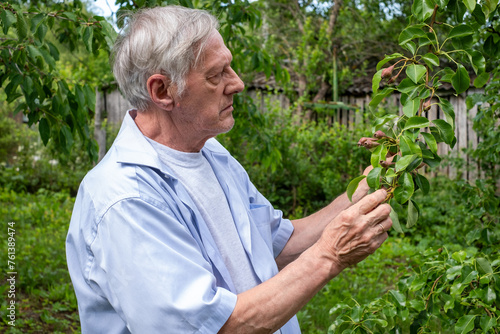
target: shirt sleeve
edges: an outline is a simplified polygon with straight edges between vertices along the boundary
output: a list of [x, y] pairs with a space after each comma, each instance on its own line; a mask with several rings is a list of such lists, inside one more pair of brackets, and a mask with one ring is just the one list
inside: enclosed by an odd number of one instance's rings
[[104, 215], [98, 226], [96, 237], [90, 247], [95, 257], [88, 279], [98, 285], [115, 309], [124, 320], [132, 333], [216, 333], [228, 319], [236, 304], [236, 295], [223, 288], [217, 286], [212, 267], [186, 226], [179, 221], [168, 207], [162, 207], [139, 198], [118, 201]]

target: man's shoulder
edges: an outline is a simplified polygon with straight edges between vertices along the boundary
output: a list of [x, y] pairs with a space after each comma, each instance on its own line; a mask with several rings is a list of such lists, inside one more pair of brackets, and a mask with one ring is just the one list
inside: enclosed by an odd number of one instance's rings
[[87, 193], [94, 203], [98, 211], [104, 210], [119, 201], [127, 199], [154, 199], [159, 200], [159, 189], [164, 182], [165, 176], [158, 170], [149, 166], [120, 162], [117, 156], [110, 151], [109, 154], [85, 176], [82, 182], [81, 190]]

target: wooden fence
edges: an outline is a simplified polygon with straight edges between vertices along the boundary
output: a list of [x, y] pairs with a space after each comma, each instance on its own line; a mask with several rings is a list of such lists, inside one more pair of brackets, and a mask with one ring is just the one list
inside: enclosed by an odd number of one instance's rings
[[[446, 97], [454, 107], [456, 118], [456, 124], [455, 133], [457, 140], [455, 147], [451, 150], [444, 143], [438, 144], [438, 154], [444, 158], [441, 168], [427, 172], [432, 176], [439, 174], [446, 175], [451, 178], [460, 177], [473, 182], [478, 176], [478, 166], [465, 154], [464, 149], [476, 148], [479, 140], [472, 127], [473, 121], [477, 111], [476, 107], [468, 111], [465, 104], [466, 94], [457, 95], [450, 95]], [[99, 160], [104, 156], [106, 147], [106, 132], [101, 123], [106, 117], [108, 125], [114, 125], [118, 128], [130, 105], [117, 90], [106, 90], [97, 93], [96, 113], [95, 122], [95, 137], [99, 144]], [[367, 123], [367, 112], [370, 99], [368, 95], [364, 97], [348, 96], [340, 97], [343, 103], [357, 107], [353, 109], [339, 109], [331, 119], [332, 122], [337, 122], [351, 128], [360, 123]], [[398, 108], [401, 115], [402, 109], [399, 102], [399, 95], [392, 94], [386, 102], [388, 108]], [[444, 113], [434, 104], [429, 112], [429, 119], [444, 119]], [[273, 97], [279, 101], [283, 107], [288, 107], [289, 103], [283, 96]], [[255, 98], [259, 96], [261, 108], [265, 108], [264, 100], [261, 94], [250, 93]], [[469, 89], [468, 94], [478, 92]]]

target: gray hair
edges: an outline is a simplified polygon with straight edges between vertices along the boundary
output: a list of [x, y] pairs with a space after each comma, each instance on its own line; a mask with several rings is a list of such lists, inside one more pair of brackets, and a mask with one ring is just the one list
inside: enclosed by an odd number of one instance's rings
[[211, 35], [219, 28], [218, 20], [206, 11], [193, 9], [177, 6], [167, 6], [140, 10], [129, 17], [126, 26], [118, 37], [114, 46], [112, 59], [114, 76], [120, 88], [133, 107], [139, 110], [146, 110], [151, 102], [147, 87], [147, 79], [154, 74], [165, 74], [177, 88], [177, 94], [182, 95], [185, 88], [185, 79], [190, 70], [197, 66], [204, 48]]

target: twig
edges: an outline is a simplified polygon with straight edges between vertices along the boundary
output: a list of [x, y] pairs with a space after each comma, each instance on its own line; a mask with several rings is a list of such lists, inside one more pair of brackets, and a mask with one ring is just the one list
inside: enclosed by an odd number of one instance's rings
[[428, 297], [427, 298], [426, 302], [426, 306], [425, 308], [427, 309], [430, 298], [433, 293], [433, 291], [435, 288], [439, 280], [443, 275], [441, 275], [434, 281], [436, 282], [434, 282]]

